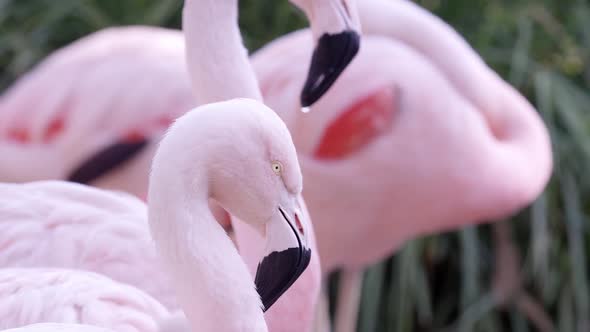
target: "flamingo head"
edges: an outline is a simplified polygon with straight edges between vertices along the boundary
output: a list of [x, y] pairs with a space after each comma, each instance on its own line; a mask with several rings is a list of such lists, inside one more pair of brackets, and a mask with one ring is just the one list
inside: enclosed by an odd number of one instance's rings
[[[226, 122], [221, 130], [231, 133], [241, 144], [223, 144], [223, 152], [218, 156], [210, 178], [211, 197], [220, 203], [228, 212], [247, 223], [259, 232], [266, 240], [265, 250], [258, 264], [254, 282], [262, 300], [263, 310], [267, 310], [298, 278], [309, 265], [311, 258], [310, 240], [311, 226], [306, 214], [302, 210], [300, 199], [302, 188], [302, 176], [295, 149], [288, 128], [273, 111], [256, 101], [241, 99], [236, 101], [242, 111], [230, 121]], [[234, 125], [249, 128], [245, 131], [231, 130]], [[250, 122], [251, 126], [242, 126], [246, 121]], [[227, 138], [219, 137], [221, 141]]]

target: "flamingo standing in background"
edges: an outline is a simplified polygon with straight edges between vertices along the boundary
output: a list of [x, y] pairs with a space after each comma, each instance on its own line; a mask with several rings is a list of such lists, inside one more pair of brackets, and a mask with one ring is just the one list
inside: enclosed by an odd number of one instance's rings
[[[319, 213], [376, 220], [394, 217], [404, 211], [410, 214], [401, 220], [413, 220], [412, 224], [401, 224], [395, 238], [389, 237], [382, 245], [387, 247], [394, 246], [418, 234], [450, 229], [469, 221], [504, 217], [530, 203], [543, 189], [551, 171], [551, 156], [547, 131], [535, 110], [522, 96], [479, 61], [478, 72], [470, 72], [470, 80], [480, 73], [481, 81], [471, 86], [481, 88], [480, 95], [493, 94], [495, 98], [485, 96], [488, 104], [480, 105], [460, 92], [435, 61], [402, 43], [381, 37], [372, 37], [371, 42], [329, 92], [313, 107], [319, 110], [309, 114], [300, 112], [292, 101], [293, 91], [301, 77], [297, 59], [309, 54], [309, 34], [297, 32], [273, 42], [254, 55], [252, 60], [259, 77], [266, 102], [276, 110], [290, 128], [307, 178], [305, 192], [312, 216], [322, 216], [321, 220], [333, 219]], [[350, 233], [343, 228], [326, 227], [319, 239], [325, 270], [355, 262], [355, 253], [362, 255], [357, 248], [351, 248], [336, 240], [335, 231], [358, 237], [360, 229]], [[456, 41], [459, 36], [441, 28], [438, 37], [460, 48], [452, 56], [461, 63], [474, 62], [475, 53], [464, 44]], [[335, 193], [347, 198], [351, 211], [343, 211], [341, 202], [332, 202]], [[353, 212], [359, 203], [374, 204], [365, 211]], [[344, 223], [363, 227], [363, 233], [371, 230], [365, 223]], [[434, 48], [429, 53], [431, 57], [446, 57]], [[386, 3], [413, 6], [408, 1]], [[325, 223], [319, 220], [315, 226], [319, 232]], [[416, 7], [415, 14], [430, 15]], [[376, 256], [382, 256], [391, 249], [382, 249]], [[363, 87], [353, 83], [365, 78]], [[340, 256], [345, 246], [349, 254]], [[358, 201], [360, 196], [374, 199]], [[450, 196], [449, 189], [458, 192]], [[428, 209], [421, 206], [428, 201]], [[399, 61], [385, 61], [394, 58]]]
[[[0, 152], [11, 157], [0, 162], [0, 181], [21, 182], [50, 179], [67, 179], [75, 182], [97, 185], [103, 188], [125, 190], [144, 198], [147, 188], [147, 172], [156, 144], [148, 145], [148, 140], [159, 137], [172, 120], [194, 105], [185, 71], [182, 39], [178, 32], [157, 28], [136, 27], [124, 29], [106, 29], [56, 52], [34, 70], [19, 81], [0, 98], [0, 138], [3, 142]], [[325, 93], [356, 54], [359, 47], [359, 26], [355, 0], [291, 0], [309, 16], [316, 44], [306, 82], [301, 91], [300, 99], [305, 106], [312, 104]], [[213, 77], [206, 85], [220, 86], [226, 82], [214, 82], [218, 77], [205, 70], [199, 74]], [[211, 36], [223, 37], [224, 31], [218, 32], [211, 26]], [[210, 13], [216, 17], [224, 14], [214, 10]], [[229, 61], [225, 53], [219, 61]], [[202, 87], [197, 85], [195, 89], [199, 94]], [[57, 88], [51, 94], [47, 91], [53, 87]]]
[[[276, 110], [291, 130], [306, 181], [304, 192], [316, 230], [322, 266], [325, 273], [341, 268], [346, 269], [343, 293], [350, 297], [339, 303], [336, 331], [354, 331], [362, 267], [384, 258], [408, 239], [512, 214], [535, 199], [547, 183], [551, 170], [551, 153], [547, 131], [534, 109], [525, 99], [487, 67], [469, 46], [446, 24], [410, 2], [370, 0], [358, 5], [365, 33], [363, 49], [334, 86], [314, 107], [313, 113], [303, 114], [294, 106], [293, 88], [301, 83], [303, 67], [298, 64], [309, 54], [310, 36], [302, 32], [283, 37], [257, 52], [252, 58], [266, 103]], [[350, 243], [364, 243], [361, 248]]]
[[[7, 182], [22, 182], [55, 179], [66, 179], [110, 190], [123, 190], [145, 200], [147, 192], [149, 167], [159, 140], [173, 120], [195, 106], [185, 62], [183, 35], [177, 30], [139, 26], [119, 28], [108, 28], [92, 34], [54, 53], [16, 83], [0, 99], [0, 150], [5, 157], [0, 164], [0, 180]], [[229, 219], [226, 213], [212, 202], [211, 206], [218, 221], [229, 230]]]
[[344, 268], [336, 325], [337, 332], [355, 331], [362, 268], [389, 255], [406, 241], [416, 237], [507, 216], [526, 206], [540, 194], [549, 179], [552, 167], [550, 144], [547, 130], [533, 107], [519, 94], [488, 67], [456, 32], [439, 19], [411, 2], [368, 0], [358, 3], [364, 33], [363, 48], [341, 77], [308, 114], [300, 112], [297, 103], [297, 88], [304, 79], [305, 65], [300, 62], [311, 53], [309, 33], [299, 32], [278, 39], [254, 54], [251, 59], [261, 86], [265, 102], [278, 113], [290, 129], [297, 148], [305, 181], [304, 193], [317, 235], [320, 256], [324, 273]]
[[[184, 42], [179, 31], [146, 27], [109, 28], [93, 34], [55, 52], [32, 71], [20, 79], [0, 97], [0, 148], [4, 157], [0, 163], [0, 180], [7, 182], [21, 182], [68, 178], [107, 189], [124, 190], [142, 198], [146, 197], [149, 168], [156, 145], [145, 145], [144, 137], [161, 136], [173, 120], [195, 106], [184, 61]], [[93, 170], [78, 167], [90, 159], [96, 159], [99, 154], [103, 160], [112, 155], [111, 163], [102, 164]], [[116, 162], [128, 162], [107, 174], [103, 174]], [[128, 159], [134, 152], [137, 158]], [[100, 178], [92, 170], [102, 174]]]

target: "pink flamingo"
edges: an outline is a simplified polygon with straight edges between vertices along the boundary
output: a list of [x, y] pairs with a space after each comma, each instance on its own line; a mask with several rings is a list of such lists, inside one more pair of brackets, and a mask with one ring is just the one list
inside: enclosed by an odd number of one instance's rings
[[[258, 102], [246, 99], [235, 99], [230, 101], [208, 104], [188, 113], [177, 120], [161, 143], [153, 162], [148, 199], [149, 218], [152, 235], [172, 277], [177, 297], [191, 325], [191, 330], [258, 331], [267, 328], [260, 308], [268, 308], [301, 273], [309, 262], [310, 251], [307, 247], [307, 233], [297, 196], [301, 189], [301, 176], [295, 152], [287, 128], [273, 112]], [[266, 249], [257, 269], [254, 287], [246, 265], [225, 233], [212, 216], [207, 203], [207, 196], [213, 197], [225, 209], [238, 218], [247, 222], [267, 239]], [[220, 295], [229, 288], [235, 292], [231, 297]], [[199, 294], [199, 302], [195, 301], [195, 291]], [[225, 130], [231, 130], [234, 136], [227, 135]]]
[[[284, 257], [294, 257], [292, 253], [299, 253], [297, 257], [302, 257], [297, 260], [289, 263], [294, 265], [295, 270], [291, 271], [288, 261], [284, 269], [281, 269], [283, 273], [283, 280], [279, 275], [274, 281], [270, 281], [275, 287], [270, 287], [266, 289], [260, 286], [266, 284], [269, 280], [262, 279], [258, 281], [260, 289], [263, 294], [263, 302], [266, 309], [279, 297], [280, 293], [284, 292], [302, 271], [307, 264], [309, 259], [307, 250], [300, 250], [298, 251], [295, 249], [307, 244], [298, 242], [294, 243], [293, 250], [288, 251]], [[313, 310], [313, 302], [309, 303], [302, 303], [300, 307], [303, 312], [294, 312], [300, 316], [305, 317], [305, 311], [312, 312]], [[307, 228], [305, 221], [298, 218], [297, 225], [300, 230]], [[279, 264], [283, 259], [276, 259], [272, 257], [282, 257], [279, 255], [273, 255], [275, 256], [269, 257], [271, 264]], [[285, 235], [274, 238], [275, 247], [283, 242]], [[314, 284], [312, 283], [310, 288], [304, 293], [306, 294], [314, 294]], [[279, 229], [272, 229], [267, 231], [272, 234], [280, 231], [280, 226]], [[306, 295], [305, 298], [315, 301], [314, 296]], [[260, 273], [261, 269], [260, 266], [257, 271], [257, 275], [264, 275], [264, 273]], [[310, 229], [306, 233], [306, 237], [311, 235]], [[297, 282], [292, 289], [297, 290]], [[280, 300], [276, 307], [280, 308], [281, 302]], [[266, 267], [263, 261], [262, 270]], [[272, 317], [272, 312], [269, 312], [269, 317]], [[293, 308], [288, 309], [293, 313]], [[272, 247], [266, 249], [277, 249]], [[297, 326], [299, 324], [292, 324], [293, 326]], [[239, 75], [235, 77], [241, 79]], [[317, 267], [317, 261], [314, 265]], [[315, 274], [309, 274], [313, 277]], [[301, 295], [301, 292], [295, 294]], [[297, 308], [297, 305], [291, 307]], [[284, 303], [282, 307], [286, 307]], [[275, 312], [279, 312], [278, 308]], [[297, 330], [301, 330], [304, 328], [300, 328]], [[306, 215], [299, 213], [303, 216]], [[272, 320], [268, 323], [271, 324]], [[312, 244], [310, 241], [308, 244]]]
[[[294, 147], [287, 128], [274, 112], [255, 100], [235, 99], [229, 101], [210, 104], [195, 109], [177, 120], [161, 143], [154, 160], [150, 182], [149, 209], [148, 217], [156, 246], [160, 251], [176, 288], [179, 301], [192, 326], [191, 330], [248, 331], [267, 331], [262, 309], [268, 309], [307, 267], [311, 254], [308, 245], [309, 224], [300, 204], [301, 176]], [[4, 306], [8, 311], [2, 320], [2, 324], [26, 324], [44, 321], [73, 321], [71, 307], [53, 300], [56, 296], [55, 291], [42, 292], [39, 287], [51, 287], [62, 280], [70, 288], [75, 286], [62, 273], [50, 274], [45, 278], [36, 278], [42, 272], [36, 269], [27, 277], [24, 269], [0, 269], [0, 275], [6, 274], [3, 300], [8, 298], [10, 304]], [[267, 241], [253, 283], [245, 263], [229, 238], [213, 217], [208, 205], [208, 196], [215, 198], [223, 208], [250, 224]], [[74, 322], [98, 324], [110, 328], [110, 320], [101, 321], [105, 316], [100, 314], [104, 309], [114, 316], [149, 325], [137, 331], [149, 331], [152, 325], [140, 317], [100, 306], [92, 306], [87, 310], [96, 310], [96, 319], [87, 320], [83, 317]], [[31, 297], [30, 292], [38, 292], [37, 315], [23, 317], [18, 314]], [[64, 182], [53, 182], [62, 187], [61, 195], [76, 195], [67, 188], [80, 185]], [[48, 196], [46, 183], [40, 182], [35, 189], [40, 200]], [[125, 206], [123, 213], [146, 215], [140, 203], [133, 212], [133, 205]], [[112, 290], [115, 303], [118, 295], [126, 302], [127, 290]], [[7, 296], [16, 292], [13, 299], [23, 301], [19, 306]], [[224, 129], [231, 129], [236, 136], [226, 136]], [[104, 289], [104, 286], [92, 285], [91, 289]], [[208, 141], [209, 144], [194, 145], [200, 141]], [[90, 281], [81, 280], [80, 285], [88, 285]], [[160, 314], [153, 314], [152, 319], [162, 318]], [[246, 140], [236, 145], [238, 137]], [[243, 176], [243, 170], [248, 170], [248, 178]], [[83, 201], [89, 198], [82, 195], [78, 198]], [[118, 206], [107, 206], [114, 211]], [[57, 296], [64, 301], [67, 296]]]
[[[162, 144], [154, 162], [150, 191], [149, 218], [156, 243], [160, 249], [174, 279], [184, 283], [175, 285], [183, 290], [176, 295], [185, 300], [185, 311], [196, 317], [202, 330], [236, 331], [242, 328], [251, 331], [267, 331], [260, 307], [268, 308], [305, 268], [309, 254], [306, 244], [304, 215], [299, 216], [297, 195], [301, 188], [301, 176], [294, 149], [287, 128], [272, 111], [253, 101], [234, 100], [228, 102], [212, 104], [196, 109], [177, 121]], [[138, 296], [127, 286], [105, 286], [97, 275], [80, 272], [72, 275], [62, 272], [47, 272], [40, 279], [41, 270], [1, 269], [0, 283], [5, 292], [2, 297], [10, 303], [1, 321], [7, 328], [11, 324], [25, 324], [42, 321], [74, 321], [82, 323], [97, 324], [115, 329], [131, 324], [140, 324], [136, 331], [148, 331], [155, 327], [153, 319], [162, 317], [166, 310], [154, 300], [148, 303], [159, 309], [146, 317], [139, 315], [145, 309], [136, 302], [130, 302], [131, 308], [140, 308], [138, 314], [122, 313], [120, 308], [114, 309], [99, 305], [80, 309], [80, 303], [95, 304], [74, 288], [73, 299], [65, 295], [57, 296], [54, 288], [63, 283], [70, 293], [73, 287], [89, 287], [95, 295], [98, 290], [106, 290], [98, 298], [110, 300], [120, 307], [121, 303]], [[200, 195], [214, 195], [223, 206], [245, 220], [254, 220], [257, 228], [265, 228], [265, 236], [268, 240], [267, 254], [258, 267], [255, 287], [243, 262], [229, 239], [212, 216], [205, 198]], [[254, 143], [248, 151], [240, 149], [250, 159], [234, 158], [210, 151], [227, 151], [227, 145], [236, 146], [232, 138], [224, 138], [220, 128], [225, 128], [228, 117], [239, 120], [233, 127], [236, 133]], [[25, 294], [49, 295], [53, 297], [42, 296], [36, 307], [44, 309], [33, 313], [29, 309], [24, 316], [13, 310], [30, 306], [30, 301], [19, 305], [14, 301], [30, 300], [32, 295]], [[177, 151], [183, 146], [207, 137], [215, 142], [200, 149], [194, 148], [180, 157]], [[241, 179], [239, 173], [227, 174], [237, 166], [253, 170], [249, 179]], [[205, 183], [195, 189], [194, 182], [182, 179], [197, 180], [199, 176], [211, 182], [211, 188]], [[204, 210], [184, 211], [186, 199], [192, 199], [194, 204], [189, 207]], [[245, 186], [232, 188], [228, 194], [227, 182]], [[201, 161], [207, 157], [211, 163], [193, 164], [195, 158]], [[256, 207], [251, 203], [252, 195], [261, 199]], [[272, 270], [276, 265], [285, 269], [278, 274]], [[80, 282], [69, 282], [70, 277], [83, 278]], [[176, 180], [190, 185], [175, 187]], [[198, 311], [214, 307], [215, 313]], [[39, 287], [48, 287], [52, 289], [46, 293]], [[185, 212], [194, 218], [187, 222]], [[76, 184], [61, 183], [64, 188]], [[44, 192], [42, 183], [36, 192]], [[284, 252], [285, 243], [291, 243]], [[76, 316], [76, 310], [85, 314]], [[256, 292], [256, 287], [261, 293], [261, 298]], [[149, 300], [148, 296], [139, 299]], [[206, 129], [198, 131], [203, 125]], [[193, 321], [193, 330], [197, 330]]]
[[339, 268], [346, 270], [342, 294], [349, 299], [341, 302], [336, 324], [337, 331], [351, 331], [355, 329], [361, 271], [363, 267], [386, 257], [406, 241], [416, 237], [510, 215], [536, 198], [546, 185], [552, 169], [551, 152], [547, 130], [532, 106], [487, 66], [458, 34], [443, 22], [411, 2], [367, 0], [358, 4], [364, 33], [363, 49], [327, 94], [314, 105], [312, 113], [302, 113], [297, 105], [296, 87], [304, 80], [305, 65], [300, 62], [310, 55], [311, 38], [306, 32], [300, 32], [278, 39], [253, 55], [251, 59], [259, 79], [265, 102], [278, 113], [291, 130], [306, 181], [304, 193], [314, 223], [324, 274]]

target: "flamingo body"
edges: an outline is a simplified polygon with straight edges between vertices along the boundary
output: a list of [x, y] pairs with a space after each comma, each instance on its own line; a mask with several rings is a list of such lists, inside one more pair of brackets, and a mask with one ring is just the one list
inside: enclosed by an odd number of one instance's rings
[[[421, 235], [453, 229], [469, 224], [507, 216], [530, 203], [544, 188], [551, 170], [551, 156], [547, 131], [532, 107], [506, 83], [490, 75], [482, 77], [481, 88], [498, 95], [499, 105], [481, 105], [473, 102], [450, 82], [445, 71], [427, 56], [401, 42], [378, 36], [366, 36], [359, 54], [328, 93], [314, 107], [311, 113], [302, 113], [295, 103], [296, 88], [303, 79], [304, 65], [297, 67], [310, 52], [311, 36], [306, 32], [296, 32], [273, 42], [254, 55], [252, 59], [267, 104], [277, 111], [290, 128], [298, 151], [305, 179], [304, 195], [314, 221], [323, 269], [329, 271], [339, 267], [360, 267], [385, 257], [407, 240]], [[482, 108], [503, 107], [495, 112], [505, 112], [508, 119], [503, 127], [493, 127]], [[365, 243], [361, 248], [350, 243]]]

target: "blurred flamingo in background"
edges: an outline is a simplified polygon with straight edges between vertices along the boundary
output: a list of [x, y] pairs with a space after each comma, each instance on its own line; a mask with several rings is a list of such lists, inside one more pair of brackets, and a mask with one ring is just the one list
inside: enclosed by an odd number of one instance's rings
[[[157, 144], [147, 144], [145, 138], [160, 137], [173, 120], [195, 106], [184, 60], [184, 42], [180, 31], [146, 27], [106, 28], [53, 53], [32, 71], [21, 78], [0, 97], [0, 149], [4, 157], [0, 163], [0, 180], [7, 182], [21, 182], [52, 179], [70, 179], [108, 189], [124, 190], [142, 198], [146, 197], [149, 166]], [[102, 163], [87, 164], [90, 160], [102, 159]]]
[[[364, 265], [365, 257], [357, 248], [346, 245], [366, 232], [372, 232], [371, 243], [377, 243], [386, 248], [375, 250], [372, 256], [382, 258], [395, 246], [416, 235], [451, 229], [469, 222], [503, 217], [530, 203], [543, 189], [551, 170], [551, 156], [547, 131], [535, 110], [524, 98], [486, 66], [458, 35], [429, 13], [406, 1], [383, 1], [407, 19], [414, 17], [423, 20], [425, 16], [442, 27], [436, 31], [436, 38], [453, 51], [439, 52], [436, 44], [422, 44], [423, 39], [414, 40], [429, 53], [422, 53], [412, 46], [393, 39], [376, 36], [367, 37], [370, 41], [328, 93], [313, 107], [316, 111], [304, 114], [293, 101], [293, 89], [303, 77], [299, 59], [309, 55], [311, 39], [307, 32], [296, 32], [275, 41], [252, 56], [266, 102], [276, 110], [289, 127], [298, 150], [306, 182], [304, 190], [312, 217], [319, 216], [315, 222], [324, 269], [329, 270], [344, 265]], [[383, 227], [397, 226], [395, 234], [383, 234], [382, 230], [367, 225], [378, 220]], [[336, 229], [327, 220], [342, 220], [334, 216], [365, 221], [344, 223]], [[448, 58], [466, 66], [450, 69], [437, 64]], [[472, 81], [464, 94], [454, 81], [454, 77]], [[420, 21], [411, 25], [416, 33], [425, 25]], [[364, 1], [360, 9], [368, 5], [380, 1]], [[392, 218], [411, 222], [391, 222]], [[345, 236], [351, 240], [339, 242]], [[357, 229], [348, 230], [343, 225]]]
[[[149, 167], [159, 140], [173, 120], [195, 106], [185, 62], [183, 35], [177, 30], [141, 26], [102, 29], [53, 53], [33, 70], [21, 78], [0, 97], [0, 152], [5, 156], [0, 163], [0, 181], [19, 182], [54, 179], [65, 179], [106, 189], [125, 191], [145, 200], [147, 192]], [[229, 216], [212, 201], [211, 207], [217, 220], [229, 230]]]
[[[105, 188], [125, 190], [145, 199], [148, 166], [156, 146], [147, 144], [154, 137], [159, 137], [172, 121], [194, 105], [184, 61], [183, 40], [178, 31], [145, 27], [105, 29], [53, 53], [35, 69], [17, 82], [0, 98], [0, 152], [9, 156], [0, 163], [0, 180], [14, 182], [54, 179], [64, 179]], [[322, 96], [357, 53], [359, 45], [359, 26], [355, 0], [293, 0], [309, 17], [316, 45], [305, 84], [302, 89], [300, 98], [310, 105]], [[214, 17], [236, 20], [238, 16], [228, 17], [219, 7], [211, 12]], [[200, 68], [201, 72], [194, 75], [208, 75], [212, 82], [219, 79], [205, 68]], [[196, 83], [195, 90], [198, 96], [204, 88]], [[213, 24], [208, 31], [216, 30]], [[225, 89], [233, 88], [231, 83]]]
[[342, 278], [344, 287], [339, 294], [349, 298], [341, 302], [336, 325], [336, 331], [354, 331], [362, 268], [389, 255], [406, 241], [419, 236], [448, 230], [507, 216], [526, 206], [539, 195], [548, 181], [552, 166], [550, 145], [547, 130], [532, 106], [487, 66], [458, 34], [443, 22], [411, 2], [369, 0], [358, 3], [364, 33], [363, 46], [359, 54], [328, 93], [314, 105], [311, 113], [302, 113], [297, 106], [297, 88], [304, 78], [305, 66], [301, 61], [310, 55], [311, 38], [307, 32], [297, 32], [274, 41], [253, 55], [252, 59], [266, 103], [276, 110], [289, 127], [296, 145], [305, 179], [304, 193], [317, 234], [320, 257], [324, 273], [341, 268], [347, 271]]

